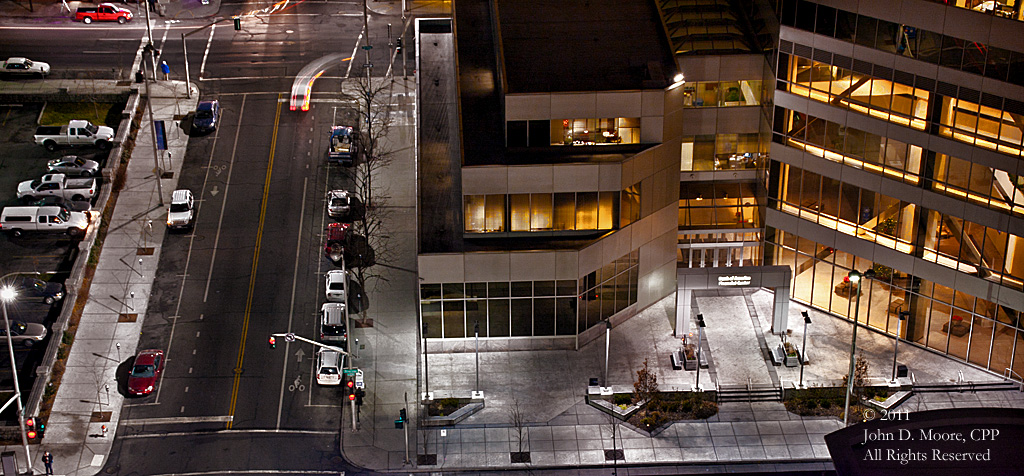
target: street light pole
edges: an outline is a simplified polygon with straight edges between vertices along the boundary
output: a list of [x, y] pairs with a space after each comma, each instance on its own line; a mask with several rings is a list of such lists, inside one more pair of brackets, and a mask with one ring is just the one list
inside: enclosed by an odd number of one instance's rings
[[701, 388], [699, 384], [701, 357], [703, 333], [705, 327], [706, 327], [702, 313], [697, 315], [698, 333], [698, 337], [696, 357], [696, 378], [695, 391], [701, 391]]
[[476, 374], [476, 378], [475, 393], [479, 393], [479, 323], [477, 320], [474, 324], [475, 346], [475, 354]]
[[423, 339], [424, 359], [424, 399], [430, 394], [429, 389], [429, 356], [427, 344], [428, 327], [428, 323], [424, 322], [422, 328]]
[[18, 416], [18, 421], [20, 428], [22, 443], [25, 453], [26, 463], [30, 469], [32, 465], [25, 428], [25, 418], [19, 381], [16, 367], [7, 308], [8, 303], [13, 300], [16, 296], [15, 290], [9, 287], [4, 287], [0, 292], [0, 299], [2, 303], [7, 345], [9, 350], [9, 356], [14, 385]]
[[[853, 329], [851, 341], [851, 350], [849, 366], [849, 372], [847, 378], [847, 385], [844, 408], [844, 427], [849, 425], [849, 417], [850, 401], [853, 390], [853, 385], [855, 369], [856, 342], [860, 301], [860, 283], [862, 275], [859, 271], [854, 270], [849, 273], [849, 278], [854, 286], [852, 293], [855, 300], [855, 307], [853, 323]], [[870, 269], [863, 274], [864, 279], [872, 279], [874, 276], [874, 271]]]
[[802, 311], [801, 313], [804, 319], [804, 323], [803, 342], [801, 349], [800, 360], [800, 378], [798, 386], [799, 388], [803, 388], [803, 384], [802, 384], [804, 372], [804, 364], [805, 366], [807, 347], [806, 348], [807, 336], [807, 327], [811, 322], [809, 315], [807, 311]]
[[605, 387], [610, 387], [608, 380], [608, 369], [610, 346], [610, 332], [612, 327], [609, 319], [605, 319], [606, 329], [606, 342], [605, 351], [604, 374], [604, 380], [603, 382]]
[[897, 379], [897, 365], [898, 345], [900, 337], [902, 322], [908, 318], [910, 313], [909, 311], [903, 311], [901, 308], [898, 312], [897, 328], [895, 337], [893, 362], [892, 377], [892, 382], [895, 383]]

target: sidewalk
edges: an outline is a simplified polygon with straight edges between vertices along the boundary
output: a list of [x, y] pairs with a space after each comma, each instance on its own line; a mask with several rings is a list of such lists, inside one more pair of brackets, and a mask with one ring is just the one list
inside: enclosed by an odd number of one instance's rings
[[[152, 124], [144, 111], [126, 175], [126, 184], [120, 192], [100, 256], [62, 380], [53, 404], [42, 444], [29, 446], [36, 473], [45, 473], [40, 459], [44, 450], [54, 454], [55, 474], [92, 476], [102, 468], [115, 436], [123, 398], [116, 379], [117, 368], [134, 354], [145, 317], [153, 277], [159, 261], [166, 211], [182, 165], [188, 138], [178, 126], [174, 116], [194, 110], [198, 97], [187, 98], [184, 81], [161, 81], [151, 85], [153, 119], [166, 122], [168, 151], [159, 151], [159, 161], [166, 178], [161, 180], [162, 194], [158, 194], [154, 168]], [[116, 94], [130, 89], [115, 81], [55, 80], [15, 83], [22, 93], [44, 93], [66, 88], [70, 95], [79, 92]], [[21, 446], [8, 446], [3, 450], [16, 452], [20, 468], [25, 469], [24, 452]], [[80, 259], [84, 261], [98, 226], [93, 226], [83, 245], [85, 252]], [[107, 167], [116, 165], [121, 148], [114, 147]], [[97, 209], [102, 209], [103, 203], [97, 201]], [[67, 283], [75, 288], [82, 283]], [[11, 92], [10, 83], [4, 92]]]

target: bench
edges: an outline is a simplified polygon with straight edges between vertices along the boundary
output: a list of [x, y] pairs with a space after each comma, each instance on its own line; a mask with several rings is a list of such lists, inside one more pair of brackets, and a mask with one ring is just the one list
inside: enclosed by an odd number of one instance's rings
[[680, 351], [674, 351], [670, 353], [671, 367], [675, 370], [682, 370], [683, 366], [682, 365], [680, 356], [679, 358]]

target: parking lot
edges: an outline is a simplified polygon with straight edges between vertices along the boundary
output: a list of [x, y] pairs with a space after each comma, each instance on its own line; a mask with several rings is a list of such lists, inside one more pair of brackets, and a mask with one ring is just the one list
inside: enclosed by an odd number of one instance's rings
[[[39, 178], [47, 172], [47, 161], [67, 155], [77, 155], [105, 166], [109, 152], [93, 148], [59, 149], [51, 153], [34, 143], [33, 137], [43, 104], [12, 104], [0, 105], [0, 204], [0, 208], [25, 204], [16, 195], [18, 182]], [[43, 280], [63, 283], [79, 254], [79, 240], [63, 234], [26, 234], [18, 238], [5, 233], [0, 239], [0, 282], [9, 283], [16, 275], [30, 275]], [[35, 368], [40, 362], [53, 335], [51, 327], [59, 315], [64, 304], [63, 299], [51, 305], [44, 303], [43, 298], [21, 295], [6, 307], [11, 322], [40, 323], [48, 328], [48, 339], [29, 347], [15, 343], [15, 356], [23, 391], [32, 387], [36, 375]], [[0, 387], [12, 387], [10, 367], [5, 363], [0, 365]], [[0, 347], [6, 347], [5, 342], [0, 342]]]

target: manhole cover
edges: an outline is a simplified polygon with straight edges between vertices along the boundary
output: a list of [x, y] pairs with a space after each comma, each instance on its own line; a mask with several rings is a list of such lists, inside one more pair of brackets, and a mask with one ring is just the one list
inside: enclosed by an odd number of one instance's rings
[[437, 465], [437, 454], [422, 454], [417, 456], [417, 465]]
[[172, 179], [174, 176], [174, 172], [162, 172], [161, 177], [163, 179]]
[[615, 460], [624, 460], [624, 455], [623, 450], [605, 450], [605, 457], [606, 461]]

